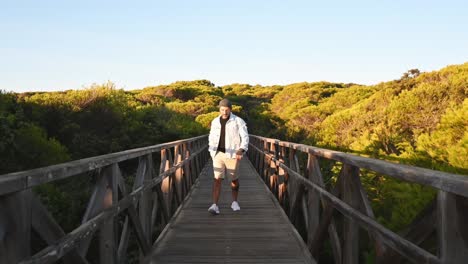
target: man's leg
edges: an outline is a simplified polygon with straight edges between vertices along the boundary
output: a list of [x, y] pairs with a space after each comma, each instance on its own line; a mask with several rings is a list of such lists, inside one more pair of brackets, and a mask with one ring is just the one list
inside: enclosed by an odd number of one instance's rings
[[221, 188], [222, 179], [221, 178], [217, 179], [215, 178], [213, 182], [213, 186], [212, 195], [213, 202], [214, 204], [218, 204]]
[[225, 174], [225, 165], [220, 153], [217, 153], [213, 158], [213, 164], [214, 176], [212, 192], [212, 197], [213, 203], [208, 210], [210, 213], [215, 214], [219, 214], [219, 209], [217, 205], [219, 198], [221, 190], [221, 184]]
[[240, 161], [236, 159], [225, 158], [226, 171], [229, 176], [231, 181], [232, 196], [233, 202], [232, 201], [231, 208], [235, 211], [239, 211], [240, 207], [237, 201], [238, 197], [239, 188], [238, 169], [238, 168]]
[[239, 179], [238, 179], [231, 181], [232, 196], [232, 200], [235, 201], [237, 201], [239, 189]]

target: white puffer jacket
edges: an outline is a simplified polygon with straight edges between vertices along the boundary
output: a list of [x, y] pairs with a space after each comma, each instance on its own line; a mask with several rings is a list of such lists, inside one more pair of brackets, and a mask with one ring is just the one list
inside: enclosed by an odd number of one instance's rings
[[[226, 124], [225, 137], [225, 147], [226, 151], [225, 153], [227, 158], [235, 158], [237, 150], [241, 148], [247, 151], [249, 142], [249, 137], [246, 124], [244, 120], [230, 112], [230, 117]], [[221, 131], [221, 125], [220, 121], [221, 115], [211, 121], [211, 127], [209, 137], [209, 151], [212, 158], [214, 158], [218, 147]]]

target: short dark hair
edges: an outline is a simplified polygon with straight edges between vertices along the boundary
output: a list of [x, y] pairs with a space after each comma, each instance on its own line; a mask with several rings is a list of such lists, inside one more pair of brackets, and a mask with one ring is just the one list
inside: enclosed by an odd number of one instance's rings
[[232, 109], [232, 103], [227, 99], [222, 99], [219, 103], [219, 107], [230, 107], [228, 108]]

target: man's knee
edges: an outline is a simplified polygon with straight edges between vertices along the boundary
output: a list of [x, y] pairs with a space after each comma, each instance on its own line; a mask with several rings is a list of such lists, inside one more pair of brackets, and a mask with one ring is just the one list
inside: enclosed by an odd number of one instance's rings
[[233, 180], [235, 181], [231, 181], [231, 189], [234, 191], [238, 191], [239, 189], [239, 181], [237, 180]]
[[214, 178], [214, 183], [217, 185], [221, 185], [223, 179], [221, 178]]

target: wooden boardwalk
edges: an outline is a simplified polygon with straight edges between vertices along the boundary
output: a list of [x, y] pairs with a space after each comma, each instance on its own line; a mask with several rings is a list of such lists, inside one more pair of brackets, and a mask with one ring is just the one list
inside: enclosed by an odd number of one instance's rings
[[287, 218], [277, 201], [264, 184], [248, 159], [244, 158], [240, 165], [240, 182], [239, 203], [242, 209], [237, 212], [233, 212], [230, 207], [231, 201], [231, 192], [228, 179], [223, 181], [223, 187], [219, 204], [220, 210], [220, 215], [213, 216], [206, 211], [211, 204], [211, 192], [213, 175], [211, 161], [208, 164], [191, 194], [168, 225], [154, 246], [153, 251], [144, 263], [285, 263], [315, 263], [308, 251], [306, 246]]

